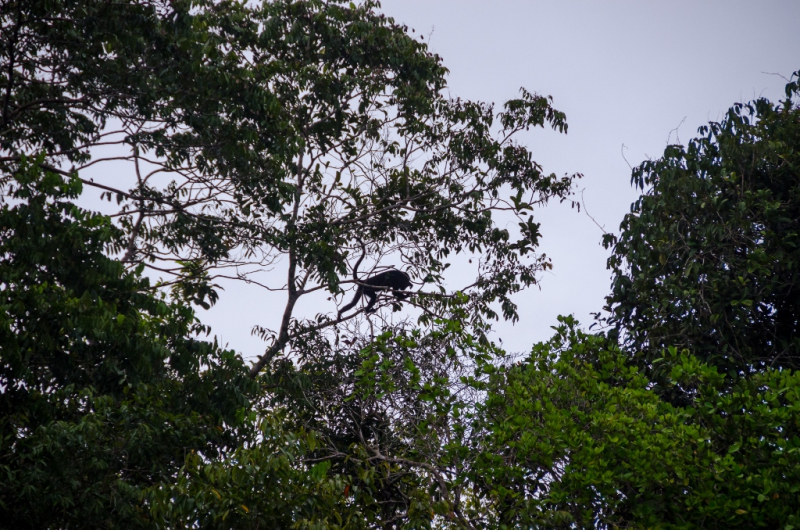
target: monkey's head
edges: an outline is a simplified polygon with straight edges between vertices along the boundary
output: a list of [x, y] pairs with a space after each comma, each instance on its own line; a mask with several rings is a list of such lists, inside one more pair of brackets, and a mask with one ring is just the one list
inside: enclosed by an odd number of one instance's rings
[[394, 280], [395, 289], [404, 290], [409, 288], [413, 285], [410, 278], [409, 274], [403, 271], [398, 270], [394, 270], [390, 272], [396, 273]]

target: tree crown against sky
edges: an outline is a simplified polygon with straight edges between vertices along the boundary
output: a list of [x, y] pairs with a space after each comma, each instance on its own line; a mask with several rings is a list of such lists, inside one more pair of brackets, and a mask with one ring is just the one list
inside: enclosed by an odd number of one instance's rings
[[[150, 268], [187, 298], [206, 307], [217, 299], [214, 281], [224, 277], [248, 282], [256, 290], [285, 292], [283, 319], [254, 327], [270, 345], [253, 370], [253, 376], [292, 341], [310, 331], [339, 324], [334, 303], [311, 318], [294, 314], [299, 298], [308, 295], [335, 295], [356, 283], [352, 269], [363, 254], [360, 277], [398, 266], [410, 273], [417, 294], [407, 301], [419, 309], [423, 321], [452, 315], [455, 307], [466, 305], [464, 323], [482, 335], [487, 318], [517, 318], [510, 294], [532, 284], [550, 262], [534, 253], [540, 228], [530, 215], [534, 206], [570, 196], [573, 178], [544, 174], [528, 149], [514, 140], [519, 131], [547, 125], [566, 132], [565, 116], [551, 107], [549, 99], [524, 91], [499, 112], [493, 106], [443, 97], [445, 69], [421, 40], [376, 11], [377, 3], [278, 1], [253, 7], [237, 3], [51, 4], [9, 3], [4, 22], [4, 60], [11, 67], [2, 87], [5, 95], [3, 162], [10, 169], [22, 155], [44, 151], [48, 168], [77, 172], [87, 186], [99, 188], [120, 206], [112, 216], [128, 236], [121, 260]], [[456, 290], [443, 287], [454, 255], [476, 254], [474, 277]], [[128, 175], [103, 172], [104, 162], [127, 163]], [[498, 214], [516, 220], [513, 230], [498, 227]]]
[[786, 98], [776, 104], [764, 99], [733, 105], [721, 122], [708, 124], [688, 145], [669, 145], [662, 158], [643, 163], [633, 171], [633, 184], [644, 192], [622, 224], [620, 235], [605, 237], [613, 252], [608, 264], [614, 279], [608, 300], [610, 328], [592, 335], [584, 333], [572, 317], [563, 317], [552, 340], [535, 345], [528, 357], [510, 366], [483, 365], [490, 377], [478, 383], [487, 396], [477, 404], [473, 428], [481, 433], [468, 475], [479, 500], [471, 515], [487, 527], [619, 528], [624, 527], [694, 528], [794, 527], [800, 522], [798, 428], [800, 385], [796, 364], [798, 315], [796, 311], [798, 163], [800, 114], [797, 107], [799, 71], [786, 84]]
[[[155, 289], [136, 275], [142, 267], [164, 275], [174, 309], [193, 322], [188, 303], [213, 304], [215, 278], [227, 276], [286, 293], [284, 320], [258, 330], [273, 343], [252, 372], [263, 392], [226, 419], [187, 409], [186, 429], [162, 447], [164, 467], [128, 488], [127, 507], [168, 524], [201, 521], [217, 524], [232, 511], [256, 525], [280, 512], [292, 522], [353, 514], [367, 526], [391, 519], [429, 525], [432, 516], [458, 521], [458, 490], [449, 492], [445, 445], [460, 443], [465, 423], [451, 424], [469, 387], [459, 377], [499, 351], [485, 337], [488, 319], [517, 317], [510, 295], [531, 284], [550, 262], [534, 253], [540, 233], [530, 214], [535, 206], [570, 196], [573, 178], [546, 175], [514, 136], [528, 128], [548, 126], [566, 132], [565, 116], [550, 106], [550, 99], [524, 91], [499, 111], [490, 105], [444, 97], [444, 68], [419, 39], [377, 12], [375, 3], [280, 1], [252, 7], [233, 2], [107, 4], [9, 2], [3, 12], [4, 125], [1, 139], [4, 195], [29, 207], [28, 196], [14, 196], [33, 159], [45, 182], [61, 182], [71, 190], [99, 188], [119, 206], [110, 218], [91, 217], [111, 235], [92, 244], [93, 232], [74, 230], [72, 243], [89, 254], [64, 254], [74, 268], [64, 273], [79, 280], [98, 260], [131, 281], [136, 303], [120, 322], [147, 319]], [[21, 431], [8, 452], [10, 470], [41, 447], [39, 435], [57, 427], [74, 435], [50, 446], [55, 462], [70, 450], [88, 424], [98, 425], [97, 451], [110, 451], [105, 473], [90, 474], [80, 461], [73, 469], [107, 483], [125, 463], [125, 446], [137, 443], [124, 414], [129, 405], [169, 426], [183, 418], [161, 401], [129, 404], [113, 359], [102, 357], [107, 348], [126, 358], [127, 336], [114, 332], [88, 352], [85, 360], [103, 367], [95, 374], [57, 343], [43, 349], [61, 368], [98, 377], [111, 369], [109, 390], [95, 378], [52, 381], [53, 391], [111, 392], [107, 409], [90, 408], [64, 422], [42, 420], [36, 433]], [[361, 308], [334, 321], [335, 303], [307, 321], [293, 314], [298, 298], [317, 292], [340, 296], [342, 286], [353, 285], [356, 261], [362, 277], [391, 265], [407, 269], [417, 288], [404, 307], [417, 306], [421, 330], [406, 321], [390, 326], [388, 308], [372, 320], [384, 333], [364, 335], [341, 324], [353, 323]], [[225, 360], [230, 386], [209, 387], [217, 371], [201, 363], [193, 366], [192, 392], [199, 398], [249, 400], [251, 387], [241, 379], [241, 359], [204, 345]], [[445, 275], [453, 254], [478, 254], [475, 279], [461, 290], [444, 289]], [[180, 383], [167, 365], [182, 358], [176, 351], [160, 350], [162, 356], [133, 362], [154, 369], [168, 385]], [[214, 451], [197, 449], [193, 435], [210, 424], [230, 443]], [[101, 518], [106, 507], [71, 497], [77, 489], [64, 488], [51, 504], [75, 502]], [[247, 495], [248, 480], [291, 496], [282, 509], [267, 495]], [[57, 196], [46, 198], [67, 225], [78, 210]], [[162, 329], [179, 344], [192, 343], [190, 324]], [[130, 392], [168, 392], [145, 377], [130, 381]], [[21, 352], [15, 377], [44, 378]], [[261, 284], [258, 272], [282, 259], [283, 275]], [[8, 343], [28, 341], [19, 324], [10, 325]], [[88, 294], [85, 302], [103, 313], [107, 297]], [[297, 365], [274, 358], [290, 342]], [[31, 265], [9, 250], [10, 268]], [[512, 230], [498, 226], [498, 213], [517, 222]], [[113, 428], [99, 420], [98, 412], [120, 418]], [[276, 471], [275, 475], [246, 475], [255, 468]], [[67, 511], [55, 510], [47, 516], [64, 522]], [[116, 169], [121, 161], [130, 169], [129, 180]], [[280, 484], [287, 481], [299, 486], [287, 493]], [[40, 495], [46, 483], [25, 491]], [[177, 449], [196, 450], [197, 459]], [[101, 288], [114, 279], [99, 277]], [[250, 436], [259, 429], [259, 445]]]
[[617, 326], [631, 351], [643, 351], [645, 362], [653, 362], [668, 345], [688, 349], [733, 377], [769, 367], [800, 369], [800, 293], [798, 289], [800, 218], [800, 129], [797, 74], [786, 86], [786, 99], [776, 104], [762, 98], [750, 103], [733, 105], [722, 121], [701, 128], [702, 135], [683, 146], [669, 145], [662, 158], [645, 162], [634, 170], [631, 181], [644, 192], [622, 224], [620, 236], [605, 240], [614, 249], [608, 265], [614, 273], [612, 291], [607, 300], [611, 311], [611, 322]]

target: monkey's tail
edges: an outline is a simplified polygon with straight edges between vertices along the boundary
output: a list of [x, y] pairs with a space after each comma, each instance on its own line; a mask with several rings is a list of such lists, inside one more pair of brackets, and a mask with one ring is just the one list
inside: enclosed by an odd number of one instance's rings
[[360, 245], [362, 249], [362, 253], [360, 257], [354, 265], [352, 275], [354, 281], [358, 282], [357, 271], [358, 268], [362, 262], [366, 255], [366, 249], [365, 245], [363, 241], [359, 240]]
[[[357, 290], [351, 302], [344, 306], [343, 308], [339, 309], [337, 319], [341, 317], [342, 314], [355, 306], [362, 296], [362, 287], [358, 284]], [[362, 249], [362, 254], [354, 265], [352, 276], [357, 285], [359, 281], [357, 274], [358, 268], [362, 262], [366, 255], [366, 247], [362, 240], [358, 240]]]

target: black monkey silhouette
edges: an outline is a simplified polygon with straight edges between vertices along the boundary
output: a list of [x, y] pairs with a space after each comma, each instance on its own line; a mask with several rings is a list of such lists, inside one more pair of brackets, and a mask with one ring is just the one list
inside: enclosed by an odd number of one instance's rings
[[397, 300], [403, 300], [408, 297], [408, 293], [398, 292], [408, 288], [412, 285], [409, 275], [402, 271], [391, 269], [359, 281], [359, 286], [352, 300], [339, 311], [340, 315], [355, 306], [362, 296], [366, 296], [368, 300], [365, 310], [368, 314], [375, 311], [374, 306], [377, 301], [377, 295], [379, 291], [393, 291], [393, 294]]
[[365, 310], [366, 313], [373, 313], [379, 291], [394, 291], [392, 293], [397, 300], [404, 300], [410, 294], [399, 292], [413, 286], [408, 274], [400, 270], [392, 269], [380, 273], [360, 281], [357, 276], [357, 269], [365, 255], [365, 251], [353, 267], [353, 278], [358, 284], [357, 290], [352, 300], [338, 311], [339, 318], [345, 312], [354, 307], [363, 296], [366, 296], [368, 300]]

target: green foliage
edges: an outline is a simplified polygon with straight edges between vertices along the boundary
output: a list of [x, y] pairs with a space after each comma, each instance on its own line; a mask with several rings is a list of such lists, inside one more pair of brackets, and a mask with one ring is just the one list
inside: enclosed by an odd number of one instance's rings
[[120, 233], [105, 217], [82, 210], [70, 202], [80, 193], [81, 182], [42, 171], [37, 164], [25, 161], [6, 187], [12, 202], [0, 209], [0, 453], [0, 509], [4, 526], [11, 528], [147, 526], [149, 517], [143, 500], [144, 491], [155, 484], [172, 481], [190, 450], [217, 459], [252, 437], [252, 430], [243, 420], [243, 411], [248, 410], [255, 386], [247, 377], [241, 357], [193, 337], [202, 330], [189, 306], [153, 295], [148, 281], [137, 272], [126, 272], [120, 262], [105, 257], [105, 248], [119, 244]]
[[[294, 314], [296, 304], [304, 295], [326, 291], [334, 298], [353, 285], [350, 274], [361, 252], [367, 252], [361, 275], [402, 262], [418, 285], [431, 288], [408, 302], [421, 307], [423, 326], [436, 316], [460, 319], [479, 336], [486, 320], [518, 318], [511, 295], [536, 281], [537, 274], [551, 265], [545, 257], [535, 255], [540, 229], [530, 214], [535, 206], [571, 195], [573, 177], [544, 174], [527, 149], [514, 140], [525, 128], [549, 126], [563, 133], [567, 128], [564, 114], [552, 108], [550, 99], [523, 90], [499, 112], [491, 105], [443, 97], [446, 70], [423, 42], [377, 11], [377, 2], [290, 0], [259, 3], [157, 1], [144, 4], [14, 0], [4, 12], [1, 55], [8, 68], [0, 82], [4, 98], [0, 166], [11, 172], [22, 156], [45, 152], [47, 166], [56, 171], [64, 160], [71, 161], [86, 186], [96, 187], [120, 205], [115, 218], [124, 235], [122, 262], [152, 267], [177, 294], [205, 307], [217, 301], [214, 279], [236, 268], [236, 278], [286, 294], [286, 319], [254, 327], [271, 345], [251, 373], [254, 377], [303, 335], [337, 324], [335, 302], [310, 320]], [[475, 277], [461, 298], [445, 290], [445, 273], [454, 254], [481, 254]], [[85, 179], [85, 172], [106, 162], [98, 148], [109, 143], [122, 152], [107, 156], [117, 164], [128, 163], [129, 185], [116, 168], [112, 178]], [[264, 277], [263, 271], [279, 260], [287, 264], [289, 280]], [[512, 231], [498, 227], [497, 212], [517, 222]]]
[[[541, 230], [532, 213], [551, 199], [567, 200], [576, 176], [547, 175], [515, 136], [532, 127], [567, 128], [565, 116], [545, 97], [525, 91], [498, 110], [492, 105], [443, 97], [446, 70], [420, 39], [377, 11], [379, 3], [334, 0], [93, 2], [11, 0], [3, 5], [0, 152], [0, 493], [0, 525], [11, 527], [286, 528], [697, 528], [800, 527], [800, 416], [798, 251], [800, 118], [796, 75], [787, 87], [787, 101], [737, 105], [687, 146], [669, 146], [661, 159], [640, 165], [632, 179], [643, 192], [612, 245], [611, 334], [586, 335], [570, 317], [522, 363], [511, 364], [488, 338], [491, 320], [518, 318], [511, 295], [533, 284], [551, 262], [536, 253]], [[203, 331], [189, 304], [208, 307], [218, 299], [215, 280], [232, 269], [238, 279], [287, 295], [282, 320], [254, 328], [270, 345], [249, 371], [237, 355], [197, 338]], [[402, 303], [381, 294], [375, 314], [359, 320], [360, 309], [333, 318], [342, 293], [367, 275], [402, 263], [416, 287]], [[74, 206], [84, 185], [99, 188], [119, 206], [112, 220]], [[447, 272], [456, 259], [475, 260], [475, 278], [461, 290], [446, 287]], [[295, 314], [300, 298], [325, 293], [330, 303], [313, 316]], [[130, 183], [114, 171], [90, 180], [86, 172], [111, 161], [130, 164]], [[168, 275], [155, 287], [142, 275], [147, 268]], [[278, 263], [285, 267], [277, 281], [261, 273]], [[390, 315], [415, 306], [415, 321]], [[105, 143], [123, 151], [103, 157]]]
[[379, 337], [360, 336], [351, 344], [330, 345], [324, 340], [310, 341], [300, 351], [302, 356], [295, 364], [285, 363], [263, 380], [276, 389], [270, 400], [270, 407], [282, 407], [288, 412], [287, 424], [293, 431], [316, 432], [317, 444], [307, 453], [312, 461], [326, 463], [331, 474], [346, 480], [353, 503], [359, 507], [361, 520], [377, 525], [389, 520], [398, 520], [411, 527], [426, 528], [449, 521], [458, 527], [460, 504], [451, 486], [463, 463], [455, 454], [467, 444], [467, 412], [474, 404], [476, 396], [466, 378], [472, 374], [474, 365], [495, 357], [499, 351], [472, 338], [451, 321], [439, 321], [428, 331], [400, 326], [385, 329]]
[[615, 251], [608, 263], [614, 274], [612, 292], [607, 301], [615, 324], [632, 353], [641, 350], [645, 363], [654, 360], [668, 346], [691, 349], [692, 353], [729, 375], [759, 371], [768, 367], [800, 369], [800, 231], [800, 110], [797, 106], [797, 82], [787, 85], [787, 99], [776, 105], [764, 99], [732, 107], [721, 122], [701, 128], [702, 136], [684, 146], [670, 145], [661, 159], [645, 162], [633, 171], [633, 183], [646, 192], [635, 202], [618, 238], [608, 237], [605, 243]]
[[[352, 152], [357, 136], [374, 135], [378, 124], [368, 111], [376, 95], [385, 96], [408, 128], [418, 128], [418, 115], [429, 111], [435, 94], [443, 85], [444, 69], [426, 48], [389, 19], [375, 13], [373, 1], [350, 7], [339, 1], [279, 1], [250, 6], [238, 1], [157, 1], [142, 3], [109, 3], [53, 1], [12, 1], [4, 4], [1, 56], [8, 69], [0, 80], [4, 100], [0, 164], [11, 169], [21, 154], [45, 153], [54, 167], [65, 157], [83, 170], [93, 146], [114, 142], [129, 151], [128, 161], [135, 161], [138, 181], [131, 190], [113, 179], [99, 186], [121, 204], [122, 224], [131, 239], [127, 259], [147, 264], [169, 257], [207, 267], [229, 256], [231, 249], [240, 246], [250, 251], [264, 242], [280, 244], [259, 219], [279, 215], [294, 196], [297, 159], [311, 144], [327, 151], [337, 146]], [[152, 162], [166, 174], [176, 172], [177, 180], [162, 187], [145, 171]], [[98, 185], [86, 178], [85, 185]]]
[[[377, 11], [379, 3], [334, 0], [97, 2], [12, 0], [2, 5], [0, 185], [9, 204], [3, 212], [3, 387], [2, 506], [5, 514], [25, 504], [7, 524], [39, 526], [195, 526], [212, 527], [402, 525], [428, 527], [441, 520], [459, 521], [457, 493], [447, 487], [460, 465], [449, 452], [465, 443], [464, 411], [477, 400], [467, 381], [474, 367], [499, 353], [485, 336], [491, 319], [518, 317], [510, 295], [534, 283], [550, 261], [535, 253], [541, 233], [531, 214], [536, 206], [570, 197], [574, 177], [547, 175], [515, 136], [532, 127], [567, 128], [564, 114], [552, 108], [550, 99], [525, 91], [502, 107], [443, 97], [446, 70], [420, 39]], [[208, 307], [218, 299], [215, 280], [234, 270], [237, 278], [286, 295], [283, 320], [254, 327], [271, 344], [250, 371], [252, 381], [243, 381], [241, 359], [192, 337], [202, 330], [187, 304]], [[356, 263], [362, 263], [361, 277], [402, 263], [419, 288], [403, 304], [379, 300], [377, 339], [359, 330], [358, 311], [333, 319], [341, 294], [357, 282]], [[474, 279], [461, 291], [445, 289], [445, 274], [458, 254], [477, 260]], [[83, 184], [118, 206], [112, 221], [73, 206]], [[329, 304], [312, 317], [294, 314], [299, 298], [313, 293], [330, 295]], [[391, 322], [389, 308], [417, 307], [417, 324]], [[287, 268], [278, 278], [260, 274], [279, 262]], [[142, 277], [143, 271], [164, 276], [154, 288]], [[170, 299], [152, 293], [169, 289]]]
[[241, 447], [226, 458], [210, 462], [200, 455], [193, 453], [187, 456], [185, 465], [174, 482], [159, 485], [148, 492], [147, 498], [154, 521], [166, 528], [186, 528], [190, 527], [243, 529], [248, 528], [366, 528], [373, 519], [360, 511], [360, 504], [351, 501], [349, 483], [345, 478], [329, 472], [325, 462], [306, 466], [298, 465], [317, 444], [313, 433], [288, 434], [283, 426], [284, 416], [272, 415], [261, 424], [258, 443], [249, 448]]
[[[460, 412], [476, 400], [462, 398], [474, 365], [499, 354], [486, 337], [489, 320], [518, 316], [510, 295], [533, 283], [550, 262], [535, 253], [541, 233], [531, 214], [536, 206], [571, 195], [573, 177], [548, 176], [514, 137], [531, 126], [566, 131], [565, 116], [547, 98], [525, 91], [502, 107], [443, 97], [446, 70], [420, 39], [377, 11], [378, 2], [283, 0], [262, 3], [158, 0], [142, 3], [10, 0], [2, 9], [0, 167], [4, 197], [9, 199], [5, 263], [14, 270], [3, 292], [14, 304], [3, 337], [8, 386], [21, 405], [6, 404], [8, 441], [2, 461], [12, 477], [0, 500], [42, 496], [46, 505], [74, 507], [44, 512], [29, 524], [67, 524], [66, 514], [85, 525], [152, 523], [164, 526], [265, 526], [270, 520], [296, 525], [399, 524], [427, 527], [438, 517], [456, 521], [457, 503], [446, 485], [459, 466], [448, 454], [466, 433]], [[287, 294], [283, 320], [254, 327], [271, 344], [249, 374], [262, 385], [256, 406], [252, 384], [242, 381], [237, 357], [189, 337], [202, 330], [186, 303], [208, 307], [217, 300], [216, 278], [236, 269], [238, 279]], [[356, 312], [333, 319], [343, 289], [356, 286], [355, 262], [362, 263], [361, 277], [401, 262], [420, 288], [403, 304], [418, 307], [418, 326], [391, 323], [383, 296], [378, 304], [382, 330], [375, 339], [360, 332]], [[113, 223], [70, 205], [83, 183], [118, 204]], [[445, 274], [457, 254], [477, 255], [476, 276], [462, 292], [445, 290]], [[20, 466], [42, 450], [40, 435], [55, 428], [66, 429], [39, 466], [34, 481]], [[299, 298], [326, 291], [331, 303], [312, 318], [294, 313]], [[288, 268], [276, 282], [258, 275], [278, 261]], [[146, 269], [165, 276], [154, 289], [140, 276]], [[499, 227], [497, 212], [518, 224], [510, 230]], [[25, 407], [33, 398], [44, 400], [36, 416]], [[35, 157], [47, 173], [40, 178], [28, 161]], [[173, 303], [151, 293], [169, 287]], [[295, 366], [280, 355], [291, 347]], [[78, 454], [76, 466], [64, 455]]]
[[466, 443], [466, 410], [471, 404], [462, 394], [472, 388], [466, 382], [454, 383], [454, 375], [472, 372], [463, 364], [490, 353], [447, 323], [441, 322], [436, 331], [424, 336], [419, 330], [389, 329], [373, 340], [367, 337], [333, 351], [324, 340], [309, 341], [298, 364], [284, 362], [260, 380], [272, 390], [265, 398], [258, 443], [242, 447], [224, 459], [209, 461], [191, 455], [174, 483], [160, 485], [147, 492], [153, 518], [167, 525], [218, 528], [258, 528], [264, 525], [303, 528], [377, 528], [393, 522], [410, 528], [459, 527], [465, 522], [450, 486], [463, 461], [456, 454]]
[[800, 524], [800, 374], [770, 369], [733, 386], [729, 392], [721, 393], [723, 377], [711, 366], [688, 353], [669, 352], [675, 384], [694, 385], [701, 392], [693, 407], [677, 408], [659, 398], [641, 372], [629, 365], [627, 355], [605, 336], [583, 334], [571, 318], [564, 318], [552, 341], [536, 345], [526, 362], [492, 372], [485, 402], [479, 409], [477, 427], [487, 430], [482, 453], [469, 474], [475, 488], [473, 510], [486, 527], [607, 528], [789, 528]]
[[796, 528], [800, 523], [800, 373], [798, 367], [800, 314], [797, 293], [800, 178], [800, 118], [796, 74], [786, 89], [787, 99], [777, 106], [763, 99], [731, 108], [723, 121], [700, 129], [704, 136], [684, 146], [668, 146], [662, 159], [646, 162], [634, 170], [633, 181], [644, 192], [622, 224], [622, 234], [604, 241], [615, 250], [609, 261], [614, 277], [609, 303], [611, 333], [591, 335], [579, 331], [573, 318], [563, 318], [552, 341], [536, 345], [524, 363], [501, 368], [486, 367], [485, 401], [478, 405], [473, 429], [484, 433], [465, 483], [473, 486], [470, 517], [486, 527], [585, 528]]

